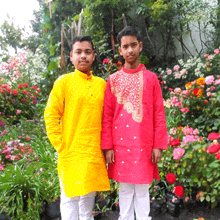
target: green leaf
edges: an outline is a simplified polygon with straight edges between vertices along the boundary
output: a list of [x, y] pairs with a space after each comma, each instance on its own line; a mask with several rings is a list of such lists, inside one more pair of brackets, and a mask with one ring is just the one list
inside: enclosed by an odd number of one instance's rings
[[207, 194], [206, 199], [209, 203], [210, 201], [211, 200], [209, 195], [208, 196]]

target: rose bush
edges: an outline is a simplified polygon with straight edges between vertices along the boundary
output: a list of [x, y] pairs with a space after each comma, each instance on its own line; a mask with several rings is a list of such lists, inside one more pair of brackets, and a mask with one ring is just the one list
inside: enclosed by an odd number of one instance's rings
[[[220, 160], [218, 159], [220, 150], [218, 146], [213, 153], [209, 153], [208, 149], [211, 147], [212, 143], [207, 143], [204, 138], [199, 135], [199, 130], [188, 127], [175, 127], [169, 130], [169, 142], [168, 151], [163, 151], [163, 157], [162, 161], [159, 165], [160, 175], [170, 183], [175, 183], [174, 179], [170, 181], [168, 177], [172, 174], [175, 176], [176, 183], [181, 184], [184, 188], [184, 194], [187, 196], [192, 197], [192, 193], [193, 189], [204, 192], [204, 196], [199, 197], [201, 201], [206, 200], [209, 202], [212, 202], [212, 208], [220, 201], [220, 197], [218, 192], [220, 189], [220, 174], [218, 170], [220, 170]], [[178, 138], [180, 145], [173, 145], [173, 140]], [[180, 196], [180, 193], [181, 190], [177, 190]]]

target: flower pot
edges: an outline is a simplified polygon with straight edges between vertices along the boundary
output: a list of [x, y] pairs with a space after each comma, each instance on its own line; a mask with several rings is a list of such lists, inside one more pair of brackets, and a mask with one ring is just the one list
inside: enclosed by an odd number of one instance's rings
[[93, 210], [92, 215], [94, 218], [94, 220], [99, 220], [102, 216], [102, 212], [100, 211], [94, 211]]
[[60, 200], [57, 200], [55, 201], [50, 204], [48, 204], [46, 211], [48, 218], [54, 219], [55, 218], [59, 218], [60, 216]]
[[160, 200], [156, 200], [156, 199], [152, 201], [152, 211], [154, 216], [156, 216], [160, 214], [161, 212], [161, 207], [162, 205]]
[[10, 217], [5, 215], [4, 212], [0, 214], [0, 220], [11, 220], [11, 218]]
[[196, 199], [189, 198], [189, 199], [187, 202], [186, 199], [183, 199], [183, 201], [184, 207], [190, 211], [194, 210], [197, 205], [197, 203]]
[[170, 199], [167, 203], [167, 207], [168, 213], [174, 217], [178, 217], [180, 214], [180, 198], [176, 197], [172, 197], [174, 198], [170, 201]]
[[47, 220], [59, 218], [61, 217], [60, 210], [60, 200], [57, 200], [53, 202], [50, 204], [45, 200], [44, 200], [41, 206], [42, 208], [42, 212], [40, 216], [41, 216], [41, 220]]

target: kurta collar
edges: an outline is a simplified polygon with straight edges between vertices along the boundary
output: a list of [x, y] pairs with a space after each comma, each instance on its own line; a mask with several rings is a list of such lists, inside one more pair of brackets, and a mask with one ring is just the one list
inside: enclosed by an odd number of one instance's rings
[[147, 68], [143, 65], [145, 64], [139, 64], [139, 66], [135, 69], [128, 69], [124, 68], [124, 67], [123, 65], [122, 70], [123, 72], [132, 74], [138, 72], [142, 70], [145, 70]]
[[76, 69], [75, 68], [75, 73], [79, 75], [81, 77], [88, 80], [93, 78], [93, 75], [91, 70], [90, 72], [90, 76], [89, 76], [86, 74]]

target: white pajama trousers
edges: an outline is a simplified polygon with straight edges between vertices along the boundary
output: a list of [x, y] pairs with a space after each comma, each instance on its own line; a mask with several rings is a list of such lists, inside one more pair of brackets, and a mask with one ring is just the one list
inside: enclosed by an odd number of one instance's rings
[[61, 217], [62, 220], [94, 220], [93, 216], [91, 215], [94, 205], [95, 196], [95, 192], [92, 192], [88, 194], [83, 196], [71, 197], [66, 197], [62, 184], [61, 180], [60, 179], [61, 195], [61, 201], [60, 205]]
[[119, 198], [120, 216], [118, 220], [134, 220], [134, 211], [136, 215], [136, 220], [151, 220], [151, 217], [149, 216], [150, 210], [149, 186], [149, 184], [141, 185], [140, 185], [125, 183], [120, 183], [119, 186]]

